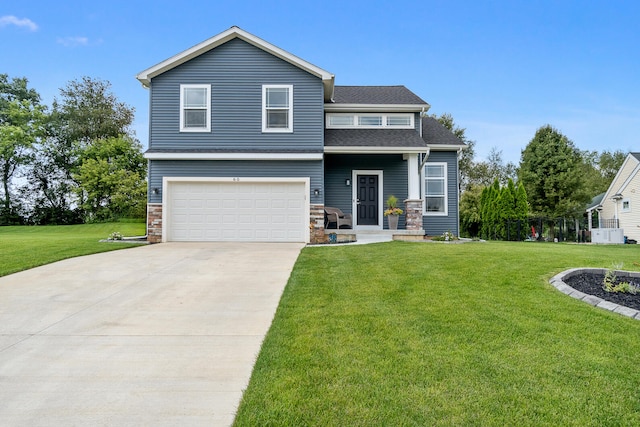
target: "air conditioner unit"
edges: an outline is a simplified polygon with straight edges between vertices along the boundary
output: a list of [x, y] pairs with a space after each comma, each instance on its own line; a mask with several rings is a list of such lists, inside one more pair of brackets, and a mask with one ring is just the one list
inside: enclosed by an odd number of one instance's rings
[[624, 230], [621, 228], [601, 228], [597, 229], [591, 229], [591, 239], [592, 243], [603, 244], [624, 244]]

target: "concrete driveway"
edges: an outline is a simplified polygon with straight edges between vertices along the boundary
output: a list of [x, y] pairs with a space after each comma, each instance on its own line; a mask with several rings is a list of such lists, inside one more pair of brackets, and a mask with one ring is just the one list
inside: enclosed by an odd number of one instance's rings
[[284, 287], [303, 244], [173, 243], [166, 243], [71, 259], [0, 278], [0, 418], [2, 425], [20, 426], [79, 425], [158, 426], [192, 425], [214, 426], [231, 424], [243, 391], [247, 386], [254, 362], [273, 317]]

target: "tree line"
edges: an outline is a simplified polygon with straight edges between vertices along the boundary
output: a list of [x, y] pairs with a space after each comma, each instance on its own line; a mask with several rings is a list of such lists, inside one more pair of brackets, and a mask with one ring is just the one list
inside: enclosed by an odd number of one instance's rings
[[[511, 230], [507, 229], [509, 222], [522, 221], [532, 217], [553, 220], [557, 218], [583, 219], [587, 203], [595, 196], [606, 191], [628, 154], [620, 150], [598, 152], [579, 150], [572, 141], [558, 130], [550, 125], [540, 127], [527, 145], [522, 151], [519, 164], [503, 161], [501, 151], [495, 148], [491, 150], [486, 161], [475, 161], [475, 142], [467, 138], [464, 129], [457, 126], [450, 114], [444, 114], [435, 118], [468, 145], [459, 159], [460, 179], [460, 217], [461, 235], [469, 237], [481, 237], [505, 239]], [[520, 205], [511, 203], [513, 193], [520, 197]]]
[[123, 218], [143, 218], [146, 210], [146, 185], [147, 163], [142, 154], [142, 147], [131, 128], [134, 118], [134, 109], [117, 99], [111, 90], [111, 84], [107, 81], [86, 77], [68, 82], [60, 91], [51, 106], [44, 105], [38, 92], [28, 86], [27, 78], [11, 78], [6, 74], [0, 74], [0, 203], [0, 225], [23, 224], [67, 224]]

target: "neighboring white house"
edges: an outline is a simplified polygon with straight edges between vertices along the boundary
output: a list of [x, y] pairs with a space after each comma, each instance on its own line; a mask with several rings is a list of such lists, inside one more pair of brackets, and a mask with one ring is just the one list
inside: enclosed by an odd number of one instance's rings
[[[640, 242], [640, 153], [629, 153], [608, 189], [605, 193], [600, 203], [587, 209], [589, 217], [589, 225], [592, 232], [592, 242], [597, 243], [624, 243], [624, 236]], [[598, 212], [598, 227], [591, 228], [591, 218], [594, 210]]]

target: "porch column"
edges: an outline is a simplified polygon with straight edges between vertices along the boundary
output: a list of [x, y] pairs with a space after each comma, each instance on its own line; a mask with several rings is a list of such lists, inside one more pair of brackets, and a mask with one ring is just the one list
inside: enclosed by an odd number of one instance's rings
[[407, 161], [407, 166], [408, 174], [407, 178], [408, 188], [408, 198], [404, 201], [405, 205], [405, 221], [407, 230], [423, 230], [422, 201], [420, 191], [420, 182], [419, 159], [417, 152], [414, 154], [404, 154], [403, 159]]
[[404, 154], [403, 159], [407, 161], [407, 168], [408, 174], [407, 178], [408, 188], [408, 199], [413, 200], [420, 199], [420, 177], [419, 168], [418, 153], [413, 153], [411, 154]]

